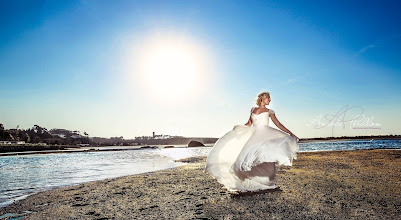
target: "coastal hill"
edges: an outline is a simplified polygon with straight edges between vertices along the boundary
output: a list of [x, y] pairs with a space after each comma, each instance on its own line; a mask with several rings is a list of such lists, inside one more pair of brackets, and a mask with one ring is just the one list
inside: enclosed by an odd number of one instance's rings
[[104, 137], [90, 137], [86, 131], [82, 134], [78, 131], [72, 131], [65, 129], [54, 128], [49, 130], [36, 124], [31, 129], [5, 129], [1, 123], [0, 126], [0, 141], [4, 144], [22, 144], [26, 143], [54, 145], [77, 145], [100, 146], [128, 146], [148, 144], [157, 145], [164, 145], [168, 144], [175, 145], [180, 145], [187, 144], [191, 141], [197, 141], [204, 144], [208, 144], [216, 142], [218, 138], [206, 137], [193, 137], [171, 136], [166, 136], [163, 138], [158, 138], [158, 136], [144, 136], [133, 139], [124, 139], [122, 136], [118, 137], [102, 138]]
[[200, 142], [200, 145], [205, 144], [211, 144], [216, 142], [218, 138], [206, 137], [191, 137], [173, 136], [165, 135], [161, 137], [158, 135], [137, 137], [134, 139], [124, 139], [122, 136], [118, 137], [102, 138], [104, 137], [90, 137], [87, 132], [80, 133], [79, 131], [72, 131], [65, 129], [61, 129], [57, 128], [49, 130], [36, 124], [31, 129], [5, 129], [3, 125], [0, 122], [0, 153], [10, 152], [31, 151], [54, 150], [63, 150], [67, 148], [71, 148], [85, 146], [126, 146], [149, 145], [187, 145], [191, 142]]

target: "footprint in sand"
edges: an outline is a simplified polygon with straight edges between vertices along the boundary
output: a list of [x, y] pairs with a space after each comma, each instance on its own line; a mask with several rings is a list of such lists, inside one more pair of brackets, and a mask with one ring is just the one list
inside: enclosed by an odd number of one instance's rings
[[185, 192], [183, 189], [182, 191], [180, 191], [173, 194], [179, 194]]
[[70, 207], [80, 207], [90, 205], [86, 203], [83, 204], [74, 204]]
[[77, 201], [82, 201], [84, 199], [81, 197], [75, 197], [73, 198]]
[[86, 215], [91, 215], [96, 216], [100, 216], [100, 214], [93, 211], [91, 211], [85, 214]]

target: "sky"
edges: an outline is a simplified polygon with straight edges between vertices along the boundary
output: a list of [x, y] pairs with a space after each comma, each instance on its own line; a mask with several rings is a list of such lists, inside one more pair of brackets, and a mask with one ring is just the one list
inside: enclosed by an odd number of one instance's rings
[[[153, 133], [194, 137], [220, 137], [237, 125], [247, 123], [257, 94], [262, 91], [270, 91], [272, 102], [266, 107], [274, 110], [279, 121], [294, 134], [301, 138], [401, 134], [401, 86], [401, 18], [399, 1], [179, 1], [43, 1], [5, 0], [0, 2], [0, 122], [8, 129], [17, 127], [27, 129], [37, 124], [43, 127], [85, 131], [91, 136], [133, 138], [139, 136], [149, 136]], [[277, 128], [271, 120], [270, 126]]]

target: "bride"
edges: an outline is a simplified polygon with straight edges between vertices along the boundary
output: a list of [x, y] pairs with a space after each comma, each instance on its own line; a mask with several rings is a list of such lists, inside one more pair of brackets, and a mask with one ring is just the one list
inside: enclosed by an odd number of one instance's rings
[[[231, 192], [252, 192], [279, 188], [276, 184], [275, 177], [276, 170], [275, 164], [287, 166], [292, 166], [293, 159], [296, 159], [296, 155], [299, 150], [298, 142], [299, 138], [282, 125], [277, 118], [274, 111], [265, 107], [271, 100], [269, 92], [260, 92], [255, 100], [258, 107], [254, 107], [250, 112], [249, 121], [244, 125], [235, 125], [233, 129], [217, 140], [207, 158], [204, 172], [209, 173], [220, 183]], [[269, 117], [275, 125], [283, 131], [273, 128], [269, 126]]]

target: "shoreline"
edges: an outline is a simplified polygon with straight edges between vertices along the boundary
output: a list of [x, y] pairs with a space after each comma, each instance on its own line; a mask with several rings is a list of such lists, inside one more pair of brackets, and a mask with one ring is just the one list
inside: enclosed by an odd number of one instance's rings
[[[10, 151], [0, 152], [0, 156], [12, 156], [21, 155], [38, 154], [61, 153], [91, 152], [96, 151], [107, 151], [130, 150], [141, 150], [142, 147], [157, 148], [161, 149], [166, 148], [184, 148], [189, 146], [186, 144], [164, 144], [160, 145], [156, 144], [146, 144], [142, 145], [122, 146], [86, 146], [82, 147], [78, 146], [63, 145], [53, 146], [45, 146], [48, 148], [59, 148], [57, 149], [48, 149], [50, 150], [44, 149], [34, 150], [14, 151]], [[355, 141], [370, 141], [387, 140], [385, 141], [392, 140], [400, 140], [400, 138], [362, 138], [358, 139], [348, 138], [333, 138], [335, 139], [315, 140], [300, 140], [298, 144], [303, 144], [321, 142], [332, 142]], [[0, 150], [2, 146], [8, 148], [20, 147], [21, 146], [7, 145], [0, 145]], [[208, 143], [203, 146], [196, 146], [199, 147], [213, 147], [215, 143]], [[28, 147], [35, 148], [35, 146], [26, 146]]]
[[176, 219], [203, 218], [207, 219], [216, 218], [230, 218], [234, 219], [245, 218], [287, 218], [292, 219], [320, 217], [329, 218], [395, 218], [401, 214], [401, 198], [399, 186], [401, 182], [401, 152], [397, 150], [389, 150], [372, 149], [368, 150], [360, 150], [300, 152], [292, 167], [281, 166], [277, 168], [277, 183], [280, 187], [279, 191], [246, 196], [234, 196], [230, 194], [208, 174], [203, 173], [206, 157], [197, 157], [178, 160], [175, 162], [188, 162], [182, 166], [144, 173], [89, 182], [72, 186], [64, 187], [38, 193], [5, 207], [0, 208], [0, 217], [6, 214], [13, 215], [6, 218], [21, 216], [29, 219], [58, 218], [69, 218], [86, 219], [90, 218], [119, 219], [127, 219], [172, 218]]
[[[167, 146], [174, 146], [173, 149], [182, 148], [197, 148], [195, 147], [187, 147], [187, 145], [138, 145], [134, 146], [112, 146], [90, 147], [80, 147], [72, 148], [68, 147], [63, 150], [46, 150], [28, 151], [12, 152], [8, 152], [0, 153], [0, 157], [3, 156], [12, 156], [23, 155], [42, 154], [63, 153], [70, 153], [91, 152], [96, 152], [115, 151], [136, 150], [155, 149], [159, 149], [170, 148]], [[212, 144], [206, 144], [203, 146], [197, 146], [200, 147], [211, 147], [214, 145]]]
[[306, 139], [300, 141], [299, 143], [319, 142], [324, 142], [341, 141], [356, 141], [360, 140], [364, 141], [379, 140], [401, 140], [401, 138], [395, 138], [391, 137], [385, 138], [373, 137], [375, 138], [366, 137], [364, 138], [342, 138], [324, 139]]
[[[95, 147], [91, 146], [85, 147], [65, 147], [64, 149], [56, 150], [40, 150], [34, 151], [4, 152], [0, 153], [0, 157], [5, 156], [31, 155], [32, 154], [41, 154], [64, 153], [68, 153], [91, 152], [96, 152], [113, 151], [136, 150], [141, 150], [151, 148], [155, 149], [174, 148], [194, 148], [189, 146], [185, 145], [146, 145], [124, 146], [101, 146]], [[311, 143], [322, 142], [331, 142], [354, 141], [367, 141], [370, 139], [330, 139], [326, 140], [312, 140], [300, 141], [299, 144]], [[202, 146], [196, 146], [199, 147], [213, 147], [215, 143], [209, 143]], [[401, 140], [399, 139], [372, 139], [375, 140]], [[382, 148], [385, 149], [399, 149], [397, 148]], [[355, 150], [354, 148], [350, 150]]]

